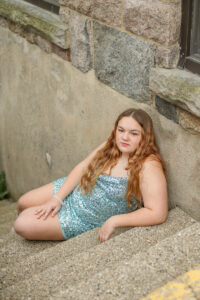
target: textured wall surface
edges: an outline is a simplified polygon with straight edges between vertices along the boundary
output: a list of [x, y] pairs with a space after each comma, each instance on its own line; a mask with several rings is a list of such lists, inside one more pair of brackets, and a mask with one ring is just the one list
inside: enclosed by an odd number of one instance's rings
[[138, 102], [123, 95], [105, 85], [96, 78], [94, 70], [84, 73], [73, 67], [71, 63], [63, 60], [54, 54], [47, 54], [38, 47], [29, 43], [24, 39], [4, 28], [0, 28], [0, 42], [1, 46], [0, 67], [0, 119], [1, 161], [7, 176], [8, 186], [15, 199], [28, 190], [49, 182], [58, 177], [67, 175], [70, 170], [94, 148], [108, 137], [114, 121], [120, 112], [129, 107], [143, 108], [153, 117], [157, 137], [167, 168], [167, 176], [170, 202], [180, 206], [194, 217], [200, 219], [200, 201], [199, 197], [200, 191], [199, 175], [200, 163], [200, 140], [198, 135], [191, 134], [157, 112], [153, 105]]

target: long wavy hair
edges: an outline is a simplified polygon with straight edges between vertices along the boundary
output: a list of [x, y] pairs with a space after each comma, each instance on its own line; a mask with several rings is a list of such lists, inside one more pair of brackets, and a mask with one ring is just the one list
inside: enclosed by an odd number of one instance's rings
[[129, 175], [128, 179], [128, 183], [126, 195], [127, 205], [130, 210], [132, 206], [132, 197], [135, 196], [137, 203], [139, 209], [142, 205], [142, 197], [140, 187], [140, 173], [143, 164], [145, 160], [149, 157], [153, 160], [160, 162], [162, 168], [165, 174], [165, 166], [160, 154], [159, 149], [156, 143], [152, 120], [148, 114], [144, 110], [138, 109], [130, 108], [120, 114], [117, 119], [113, 130], [106, 143], [103, 148], [100, 149], [90, 163], [87, 168], [81, 179], [80, 186], [83, 195], [87, 193], [91, 193], [97, 179], [100, 174], [108, 172], [110, 176], [112, 169], [117, 163], [122, 154], [118, 148], [116, 142], [116, 132], [119, 121], [124, 117], [131, 117], [139, 123], [142, 128], [141, 140], [137, 148], [134, 152], [129, 154], [127, 169]]

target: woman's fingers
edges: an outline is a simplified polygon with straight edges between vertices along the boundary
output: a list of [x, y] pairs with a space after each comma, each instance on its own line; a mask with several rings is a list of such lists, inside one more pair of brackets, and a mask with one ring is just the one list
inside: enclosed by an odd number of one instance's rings
[[55, 207], [55, 208], [52, 213], [52, 217], [54, 217], [57, 213], [59, 211], [60, 207]]

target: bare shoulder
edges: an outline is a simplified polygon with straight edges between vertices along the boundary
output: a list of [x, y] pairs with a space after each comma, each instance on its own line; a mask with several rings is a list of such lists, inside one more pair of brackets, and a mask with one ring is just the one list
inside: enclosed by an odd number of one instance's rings
[[158, 180], [166, 181], [164, 172], [162, 166], [162, 165], [157, 159], [154, 155], [150, 155], [150, 156], [146, 158], [142, 165], [142, 170], [141, 168], [140, 176], [141, 180], [148, 179], [151, 181], [153, 181], [155, 178], [156, 182]]

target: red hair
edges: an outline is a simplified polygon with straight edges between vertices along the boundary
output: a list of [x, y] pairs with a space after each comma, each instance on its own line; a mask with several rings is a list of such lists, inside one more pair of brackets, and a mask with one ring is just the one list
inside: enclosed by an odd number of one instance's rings
[[137, 121], [143, 129], [142, 134], [141, 140], [135, 152], [129, 154], [128, 164], [127, 169], [129, 172], [128, 184], [126, 196], [127, 203], [129, 208], [133, 207], [132, 206], [132, 198], [134, 194], [139, 208], [142, 204], [142, 197], [140, 187], [140, 179], [139, 177], [142, 166], [145, 160], [149, 157], [153, 160], [159, 161], [165, 173], [164, 163], [160, 154], [159, 149], [156, 143], [152, 120], [148, 114], [144, 111], [140, 109], [134, 109], [132, 108], [125, 111], [119, 115], [117, 119], [113, 130], [104, 147], [97, 152], [95, 156], [90, 163], [86, 171], [83, 175], [81, 179], [80, 186], [83, 194], [91, 192], [99, 175], [109, 170], [109, 175], [111, 174], [111, 170], [116, 164], [122, 153], [118, 148], [116, 144], [116, 132], [119, 121], [124, 117], [131, 117]]

